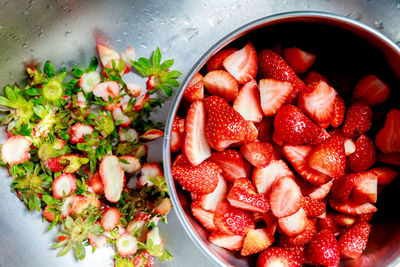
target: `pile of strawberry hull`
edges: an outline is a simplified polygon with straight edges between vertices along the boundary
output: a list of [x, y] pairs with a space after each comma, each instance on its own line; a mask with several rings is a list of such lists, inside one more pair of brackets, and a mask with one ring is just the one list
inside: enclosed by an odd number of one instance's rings
[[257, 266], [267, 266], [280, 263], [284, 266], [300, 266], [304, 264], [332, 266], [339, 264], [340, 260], [360, 258], [366, 247], [371, 229], [370, 221], [377, 210], [378, 193], [398, 176], [393, 166], [399, 166], [400, 110], [392, 109], [387, 113], [385, 123], [375, 136], [369, 134], [375, 122], [374, 111], [376, 106], [384, 105], [391, 92], [387, 84], [374, 75], [366, 73], [360, 80], [349, 99], [342, 99], [340, 88], [334, 88], [326, 78], [315, 71], [310, 71], [317, 56], [294, 47], [274, 50], [261, 48], [258, 52], [249, 41], [243, 48], [225, 48], [212, 57], [201, 72], [196, 74], [185, 90], [179, 112], [172, 126], [170, 149], [175, 159], [171, 167], [173, 176], [183, 189], [190, 192], [192, 214], [209, 233], [208, 240], [213, 244], [238, 253], [244, 256], [257, 255]]

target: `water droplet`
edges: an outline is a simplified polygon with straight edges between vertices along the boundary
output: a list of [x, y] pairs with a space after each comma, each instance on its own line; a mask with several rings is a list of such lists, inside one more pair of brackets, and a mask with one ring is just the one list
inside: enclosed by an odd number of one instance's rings
[[122, 39], [118, 37], [117, 37], [116, 41], [118, 42], [122, 42]]
[[384, 29], [383, 21], [384, 20], [380, 19], [374, 22], [374, 26], [378, 29]]
[[198, 35], [199, 31], [197, 28], [185, 28], [183, 31], [183, 35], [182, 37], [185, 42], [187, 42], [194, 38], [194, 37]]
[[352, 12], [347, 15], [347, 17], [348, 17], [355, 20], [360, 21], [362, 19], [363, 15], [361, 12], [362, 11], [356, 10]]
[[127, 30], [123, 30], [122, 33], [123, 35], [127, 35]]
[[68, 31], [67, 30], [64, 34], [64, 37], [68, 37], [72, 32]]
[[147, 49], [147, 44], [143, 43], [139, 45], [141, 46], [140, 47], [144, 48], [142, 49]]

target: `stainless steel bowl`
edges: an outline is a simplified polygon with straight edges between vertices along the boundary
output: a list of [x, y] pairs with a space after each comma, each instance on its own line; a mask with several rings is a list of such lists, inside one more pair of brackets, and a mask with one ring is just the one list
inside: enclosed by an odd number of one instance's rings
[[[190, 211], [190, 200], [189, 196], [172, 177], [170, 168], [173, 157], [170, 152], [169, 147], [170, 136], [173, 118], [177, 114], [184, 90], [195, 73], [199, 72], [211, 56], [226, 46], [235, 45], [239, 47], [250, 39], [257, 48], [271, 47], [276, 42], [280, 42], [285, 46], [299, 46], [314, 52], [322, 61], [317, 60], [315, 69], [322, 72], [333, 84], [335, 88], [345, 93], [349, 93], [359, 78], [363, 75], [375, 73], [387, 81], [392, 89], [392, 94], [388, 104], [377, 112], [388, 110], [389, 106], [400, 106], [395, 100], [400, 98], [399, 82], [400, 74], [400, 48], [392, 41], [379, 32], [364, 24], [346, 17], [333, 14], [318, 12], [291, 12], [274, 15], [259, 19], [241, 27], [227, 35], [208, 50], [198, 61], [187, 75], [172, 105], [166, 126], [163, 148], [164, 167], [171, 196], [174, 207], [180, 221], [189, 236], [198, 247], [211, 261], [220, 266], [248, 266], [254, 264], [255, 257], [241, 257], [239, 253], [234, 253], [207, 242], [207, 233], [194, 218]], [[367, 248], [363, 256], [356, 260], [342, 262], [341, 265], [352, 266], [398, 266], [400, 262], [400, 221], [398, 209], [396, 206], [397, 192], [400, 187], [400, 183], [396, 181], [390, 186], [386, 188], [378, 201], [378, 211], [374, 218], [373, 228]]]

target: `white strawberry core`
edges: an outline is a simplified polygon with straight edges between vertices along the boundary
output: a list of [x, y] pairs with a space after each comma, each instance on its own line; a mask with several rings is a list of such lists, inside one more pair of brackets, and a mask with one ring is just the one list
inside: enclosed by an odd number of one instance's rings
[[351, 139], [347, 139], [344, 143], [345, 151], [346, 156], [348, 156], [353, 153], [354, 153], [356, 149], [356, 145], [355, 144]]
[[117, 239], [116, 244], [118, 253], [123, 256], [133, 255], [137, 250], [137, 239], [131, 235], [129, 234], [124, 234]]
[[[83, 90], [87, 93], [93, 92], [92, 91], [93, 87], [101, 82], [101, 79], [100, 74], [94, 71], [91, 72], [82, 74], [81, 81], [80, 85]], [[82, 101], [85, 102], [85, 100]]]

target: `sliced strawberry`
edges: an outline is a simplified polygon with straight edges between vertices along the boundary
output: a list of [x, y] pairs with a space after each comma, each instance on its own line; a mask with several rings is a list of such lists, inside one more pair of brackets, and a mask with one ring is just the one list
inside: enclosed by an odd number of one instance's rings
[[355, 173], [351, 174], [348, 174], [334, 180], [331, 192], [331, 195], [333, 199], [339, 202], [344, 202], [348, 200], [350, 196], [352, 190], [356, 181], [359, 177], [359, 173]]
[[135, 172], [140, 170], [141, 169], [141, 165], [140, 161], [136, 157], [129, 155], [124, 155], [119, 157], [119, 159], [121, 159], [127, 162], [121, 162], [121, 165], [125, 172], [126, 173], [130, 174], [135, 173]]
[[306, 219], [306, 224], [304, 230], [300, 234], [293, 236], [287, 238], [289, 244], [299, 246], [303, 246], [309, 242], [312, 238], [315, 233], [317, 232], [315, 220]]
[[134, 142], [138, 140], [139, 136], [139, 135], [138, 131], [132, 128], [123, 128], [121, 127], [118, 132], [118, 133], [120, 137], [120, 141], [123, 142]]
[[283, 50], [283, 56], [288, 65], [297, 73], [301, 74], [307, 72], [307, 71], [313, 64], [316, 58], [315, 54], [310, 53], [295, 47], [291, 48], [287, 48]]
[[206, 134], [206, 115], [203, 101], [199, 100], [192, 103], [188, 111], [185, 123], [185, 135], [183, 145], [183, 152], [186, 157], [190, 163], [194, 166], [198, 165], [206, 159], [211, 156], [211, 150], [210, 146], [207, 141]]
[[75, 123], [71, 128], [70, 135], [70, 142], [73, 144], [81, 143], [85, 142], [84, 137], [87, 135], [91, 135], [93, 131], [94, 130], [92, 126], [88, 125], [84, 125], [83, 123], [77, 122], [79, 123]]
[[312, 150], [312, 146], [302, 145], [304, 146], [297, 145], [299, 146], [293, 146], [285, 145], [282, 149], [284, 155], [298, 173], [307, 181], [313, 184], [320, 185], [325, 184], [331, 180], [329, 176], [322, 174], [310, 168], [306, 161]]
[[216, 70], [220, 70], [223, 69], [223, 61], [229, 56], [235, 52], [239, 50], [239, 49], [231, 47], [232, 48], [225, 48], [220, 51], [213, 56], [209, 59], [206, 65], [206, 69], [208, 73], [209, 72]]
[[252, 79], [241, 87], [238, 94], [233, 103], [233, 107], [245, 120], [255, 122], [260, 122], [263, 117], [263, 112], [261, 108], [260, 96], [260, 92], [257, 85], [256, 80]]
[[320, 130], [318, 135], [311, 143], [310, 141], [310, 145], [315, 146], [320, 144], [327, 139], [331, 137], [331, 136], [324, 128], [320, 128]]
[[394, 166], [400, 166], [400, 153], [398, 152], [394, 152], [392, 153], [378, 153], [377, 158], [377, 162], [379, 162]]
[[335, 178], [342, 176], [344, 174], [346, 166], [346, 158], [344, 146], [344, 139], [340, 137], [333, 136], [317, 146], [312, 149], [308, 157], [308, 163], [311, 168], [321, 173], [329, 176]]
[[222, 151], [231, 145], [249, 140], [249, 125], [238, 112], [233, 109], [223, 98], [216, 96], [210, 96], [204, 101], [207, 114], [206, 135], [208, 142], [212, 148], [218, 151]]
[[182, 163], [173, 166], [172, 171], [173, 176], [179, 183], [184, 189], [190, 192], [201, 194], [207, 194], [213, 192], [218, 185], [219, 175], [221, 172], [221, 168], [213, 162], [209, 161], [205, 161], [196, 166], [191, 166], [187, 160], [182, 157]]
[[168, 213], [172, 207], [172, 206], [171, 202], [169, 198], [162, 198], [155, 202], [154, 212], [158, 214], [159, 215], [164, 215]]
[[290, 144], [296, 145], [307, 144], [311, 142], [319, 135], [320, 131], [320, 127], [315, 124], [298, 108], [292, 105], [286, 105], [279, 110], [276, 115], [274, 121], [274, 134], [277, 138]]
[[292, 92], [293, 90], [292, 84], [289, 82], [283, 82], [278, 80], [270, 79], [261, 79], [258, 86], [259, 88], [261, 103], [262, 110], [265, 116], [270, 116], [274, 115], [283, 105]]
[[323, 81], [329, 84], [328, 79], [319, 73], [314, 71], [310, 71], [303, 79], [304, 82], [308, 85], [309, 85], [315, 82]]
[[293, 214], [299, 210], [301, 206], [301, 199], [302, 197], [300, 189], [293, 179], [285, 177], [278, 180], [274, 185], [271, 190], [269, 197], [270, 207], [274, 215], [279, 218], [289, 216]]
[[279, 179], [283, 177], [294, 177], [291, 171], [283, 160], [272, 160], [269, 165], [264, 168], [253, 168], [252, 179], [254, 184], [256, 188], [258, 193], [262, 193], [268, 196], [271, 188], [275, 182]]
[[239, 84], [244, 84], [248, 82], [252, 79], [257, 75], [258, 66], [258, 62], [257, 53], [254, 47], [251, 42], [248, 42], [243, 48], [233, 53], [224, 59], [223, 63], [223, 67], [237, 80]]
[[367, 245], [368, 239], [371, 229], [371, 225], [366, 222], [360, 222], [355, 225], [346, 231], [339, 239], [339, 248], [341, 256], [347, 258], [357, 258], [361, 256]]
[[252, 143], [248, 143], [240, 147], [240, 152], [246, 160], [250, 162], [253, 166], [259, 168], [263, 168], [267, 166], [270, 162], [271, 157], [273, 152], [273, 147], [270, 143], [254, 142]]
[[88, 185], [91, 189], [93, 193], [101, 195], [104, 194], [104, 190], [102, 181], [99, 173], [97, 171], [90, 179], [86, 180], [86, 181]]
[[226, 182], [222, 175], [219, 175], [218, 185], [217, 186], [214, 191], [208, 194], [204, 194], [198, 195], [196, 200], [201, 208], [208, 211], [215, 211], [216, 207], [217, 207], [218, 203], [225, 199], [226, 196], [228, 192], [228, 187]]
[[126, 82], [126, 88], [124, 88], [124, 91], [131, 97], [137, 97], [141, 95], [142, 90], [142, 86], [136, 83], [132, 82]]
[[345, 202], [338, 202], [330, 198], [329, 202], [330, 206], [336, 211], [351, 215], [358, 215], [368, 213], [372, 213], [377, 211], [376, 207], [370, 203], [359, 204], [354, 202], [354, 200], [350, 199]]
[[59, 199], [63, 199], [65, 195], [66, 196], [69, 196], [73, 191], [77, 189], [76, 179], [74, 175], [65, 173], [63, 173], [63, 174], [55, 178], [52, 184], [53, 196], [54, 198]]
[[202, 100], [204, 97], [204, 86], [202, 81], [201, 81], [203, 77], [200, 73], [196, 73], [192, 79], [189, 83], [183, 95], [184, 99], [189, 102], [193, 102], [197, 100]]
[[258, 131], [258, 140], [262, 142], [270, 142], [272, 141], [273, 123], [273, 117], [268, 117], [264, 116], [260, 122], [255, 124], [256, 127]]
[[151, 141], [161, 137], [164, 136], [164, 131], [157, 129], [152, 129], [148, 130], [140, 136], [141, 139], [145, 141]]
[[129, 233], [125, 233], [121, 235], [120, 236], [116, 241], [116, 244], [117, 252], [121, 257], [125, 257], [130, 256], [135, 254], [138, 248], [137, 239]]
[[32, 145], [32, 141], [26, 137], [21, 135], [16, 135], [7, 139], [4, 143], [1, 148], [1, 159], [6, 163], [13, 165], [22, 163], [30, 159], [31, 156], [29, 152], [30, 150], [30, 146]]
[[244, 143], [245, 142], [255, 142], [257, 140], [258, 136], [258, 130], [254, 124], [253, 122], [249, 121], [245, 121], [247, 134], [246, 135]]
[[333, 212], [328, 212], [324, 218], [318, 218], [318, 226], [320, 230], [324, 229], [328, 229], [329, 230], [336, 236], [338, 235], [340, 230], [339, 225], [335, 222], [333, 218], [334, 218]]
[[312, 120], [319, 124], [329, 124], [331, 121], [334, 114], [335, 103], [336, 95], [337, 95], [336, 91], [325, 82], [323, 81], [319, 81], [308, 86], [303, 90], [301, 92], [298, 97], [298, 107], [304, 111]]
[[111, 207], [102, 213], [101, 222], [101, 224], [103, 227], [105, 231], [110, 231], [114, 229], [118, 224], [119, 223], [121, 214], [120, 213], [117, 208], [113, 207]]
[[[183, 136], [185, 124], [185, 119], [180, 118], [179, 116], [175, 116], [172, 126], [170, 137], [170, 151], [173, 152], [177, 152], [181, 149], [183, 141]], [[180, 129], [183, 128], [183, 131]]]
[[373, 173], [377, 176], [377, 179], [378, 185], [385, 185], [390, 184], [397, 176], [398, 178], [399, 173], [390, 168], [386, 167], [378, 167], [368, 170]]
[[296, 261], [293, 255], [287, 250], [283, 248], [277, 247], [269, 247], [269, 248], [260, 254], [257, 260], [256, 266], [258, 267], [279, 266], [297, 266]]
[[273, 231], [271, 234], [271, 230], [267, 228], [264, 228], [260, 229], [250, 230], [247, 234], [245, 238], [243, 243], [243, 247], [241, 251], [241, 255], [244, 256], [252, 255], [253, 254], [258, 253], [268, 248], [274, 242], [274, 238]]
[[238, 84], [236, 80], [232, 75], [227, 72], [223, 70], [216, 70], [208, 73], [203, 77], [202, 81], [208, 92], [212, 95], [223, 97], [225, 100], [230, 101], [234, 100], [237, 97], [239, 88]]
[[134, 61], [136, 57], [135, 56], [135, 51], [134, 47], [130, 46], [129, 47], [124, 50], [124, 51], [120, 53], [120, 59], [123, 60], [125, 66], [129, 67], [129, 69], [132, 65], [131, 61]]
[[85, 93], [89, 93], [92, 92], [94, 86], [95, 86], [101, 82], [101, 79], [100, 74], [94, 71], [90, 71], [92, 72], [84, 73], [83, 73], [79, 80], [79, 87], [82, 88]]
[[376, 136], [375, 143], [379, 150], [384, 153], [400, 152], [400, 110], [395, 109], [391, 109], [387, 115], [383, 128], [381, 129]]
[[281, 248], [285, 249], [291, 253], [295, 260], [293, 267], [300, 267], [303, 265], [304, 259], [304, 246], [298, 245], [293, 245], [289, 243], [286, 239], [287, 238], [280, 238], [278, 242], [278, 246]]
[[245, 210], [256, 212], [265, 212], [269, 210], [269, 206], [267, 198], [264, 194], [257, 194], [253, 185], [247, 178], [240, 178], [235, 180], [233, 187], [230, 190], [228, 196], [227, 194], [227, 199], [232, 206]]
[[[324, 199], [329, 193], [332, 187], [333, 183], [333, 179], [330, 180], [330, 181], [324, 184], [318, 186], [312, 185], [314, 184], [306, 183], [308, 184], [307, 193], [305, 195], [310, 197], [311, 199], [318, 200]], [[303, 188], [301, 188], [301, 189], [303, 193]]]
[[303, 208], [300, 208], [297, 212], [289, 216], [285, 217], [278, 218], [278, 223], [280, 228], [286, 235], [290, 237], [295, 236], [302, 233], [305, 229], [307, 222], [307, 215]]
[[107, 238], [106, 236], [102, 234], [96, 235], [89, 233], [88, 236], [88, 240], [90, 245], [93, 247], [99, 248], [105, 246], [107, 242]]
[[368, 222], [372, 220], [374, 213], [374, 212], [370, 213], [367, 213], [361, 214], [357, 216], [356, 215], [357, 221], [358, 222]]
[[192, 214], [199, 222], [204, 228], [211, 232], [213, 232], [217, 230], [213, 222], [214, 213], [209, 211], [207, 211], [198, 206], [192, 204], [191, 209]]
[[213, 221], [218, 231], [228, 234], [245, 235], [250, 230], [255, 228], [254, 222], [252, 221], [252, 217], [250, 213], [241, 209], [236, 208], [230, 205], [228, 201], [224, 200], [219, 203], [214, 214], [214, 218]]
[[93, 196], [72, 195], [71, 205], [68, 212], [69, 215], [78, 215], [82, 214], [84, 210], [90, 207], [100, 208], [100, 199], [94, 196]]
[[262, 78], [270, 78], [285, 82], [290, 82], [293, 86], [293, 90], [288, 98], [287, 97], [286, 103], [293, 103], [299, 93], [305, 88], [305, 84], [300, 80], [294, 71], [284, 60], [280, 55], [268, 49], [263, 49], [259, 54], [259, 76]]
[[349, 227], [353, 225], [357, 220], [358, 219], [354, 216], [346, 214], [333, 212], [331, 213], [332, 215], [333, 220], [337, 225], [346, 226], [344, 227]]
[[43, 211], [43, 217], [50, 222], [51, 222], [55, 219], [55, 215], [54, 214], [51, 210], [51, 209], [55, 209], [53, 208], [55, 207], [48, 205], [47, 204]]
[[115, 61], [119, 61], [120, 57], [118, 53], [102, 45], [98, 44], [97, 47], [98, 52], [100, 60], [103, 66], [105, 66], [110, 62], [113, 60]]
[[210, 242], [216, 245], [232, 251], [237, 251], [241, 249], [244, 241], [244, 237], [241, 235], [227, 234], [218, 232], [214, 232], [209, 235], [208, 240]]
[[222, 152], [213, 152], [209, 160], [215, 162], [222, 170], [221, 175], [231, 182], [234, 182], [235, 179], [244, 177], [249, 178], [251, 174], [251, 166], [241, 155], [238, 151], [229, 149]]
[[86, 164], [89, 160], [77, 154], [67, 154], [54, 158], [48, 159], [45, 164], [51, 171], [55, 172], [59, 172], [63, 171], [66, 173], [74, 173], [78, 171], [82, 165]]
[[320, 216], [326, 212], [326, 203], [320, 200], [316, 200], [309, 197], [303, 197], [302, 200], [302, 207], [305, 211], [307, 215], [307, 217], [316, 217]]
[[162, 169], [160, 165], [156, 162], [151, 163], [147, 162], [142, 166], [140, 175], [138, 179], [138, 186], [153, 186], [153, 182], [150, 180], [156, 180], [160, 178], [158, 177], [164, 177], [164, 174]]
[[346, 166], [350, 172], [360, 172], [364, 171], [368, 169], [375, 163], [376, 159], [376, 153], [375, 146], [373, 142], [370, 138], [365, 135], [361, 135], [357, 140], [355, 144], [356, 149], [346, 160]]
[[323, 229], [315, 234], [307, 245], [305, 252], [305, 258], [315, 264], [320, 264], [326, 266], [334, 266], [340, 263], [339, 245], [335, 237], [331, 231], [326, 229]]
[[357, 99], [361, 98], [365, 99], [371, 106], [384, 103], [389, 96], [390, 90], [387, 84], [374, 75], [368, 75], [363, 77], [357, 84], [353, 93], [353, 99]]
[[377, 186], [378, 186], [377, 182], [378, 178], [376, 174], [375, 173], [370, 171], [365, 171], [367, 172], [360, 173], [354, 184], [353, 189], [352, 195], [355, 200], [359, 203], [363, 203], [367, 201], [375, 203], [377, 199]]
[[348, 108], [346, 115], [344, 124], [342, 128], [343, 133], [350, 137], [356, 137], [361, 135], [367, 132], [371, 128], [373, 115], [371, 108], [365, 100], [361, 100], [354, 103]]
[[122, 191], [124, 184], [125, 177], [124, 176], [124, 171], [119, 161], [118, 157], [111, 155], [107, 155], [102, 159], [100, 164], [99, 171], [102, 181], [104, 188], [105, 196], [107, 200], [113, 203], [119, 201]]
[[105, 101], [109, 101], [109, 97], [114, 98], [119, 95], [119, 89], [120, 87], [118, 82], [114, 81], [106, 81], [98, 84], [93, 87], [93, 93], [95, 96], [100, 98], [100, 97]]
[[340, 127], [339, 126], [343, 123], [345, 116], [345, 103], [343, 99], [343, 98], [338, 95], [337, 94], [335, 99], [333, 113], [330, 123], [334, 128]]
[[124, 114], [121, 108], [117, 108], [112, 111], [112, 115], [113, 119], [115, 122], [119, 121], [119, 126], [127, 128], [131, 123], [132, 122], [129, 117]]

